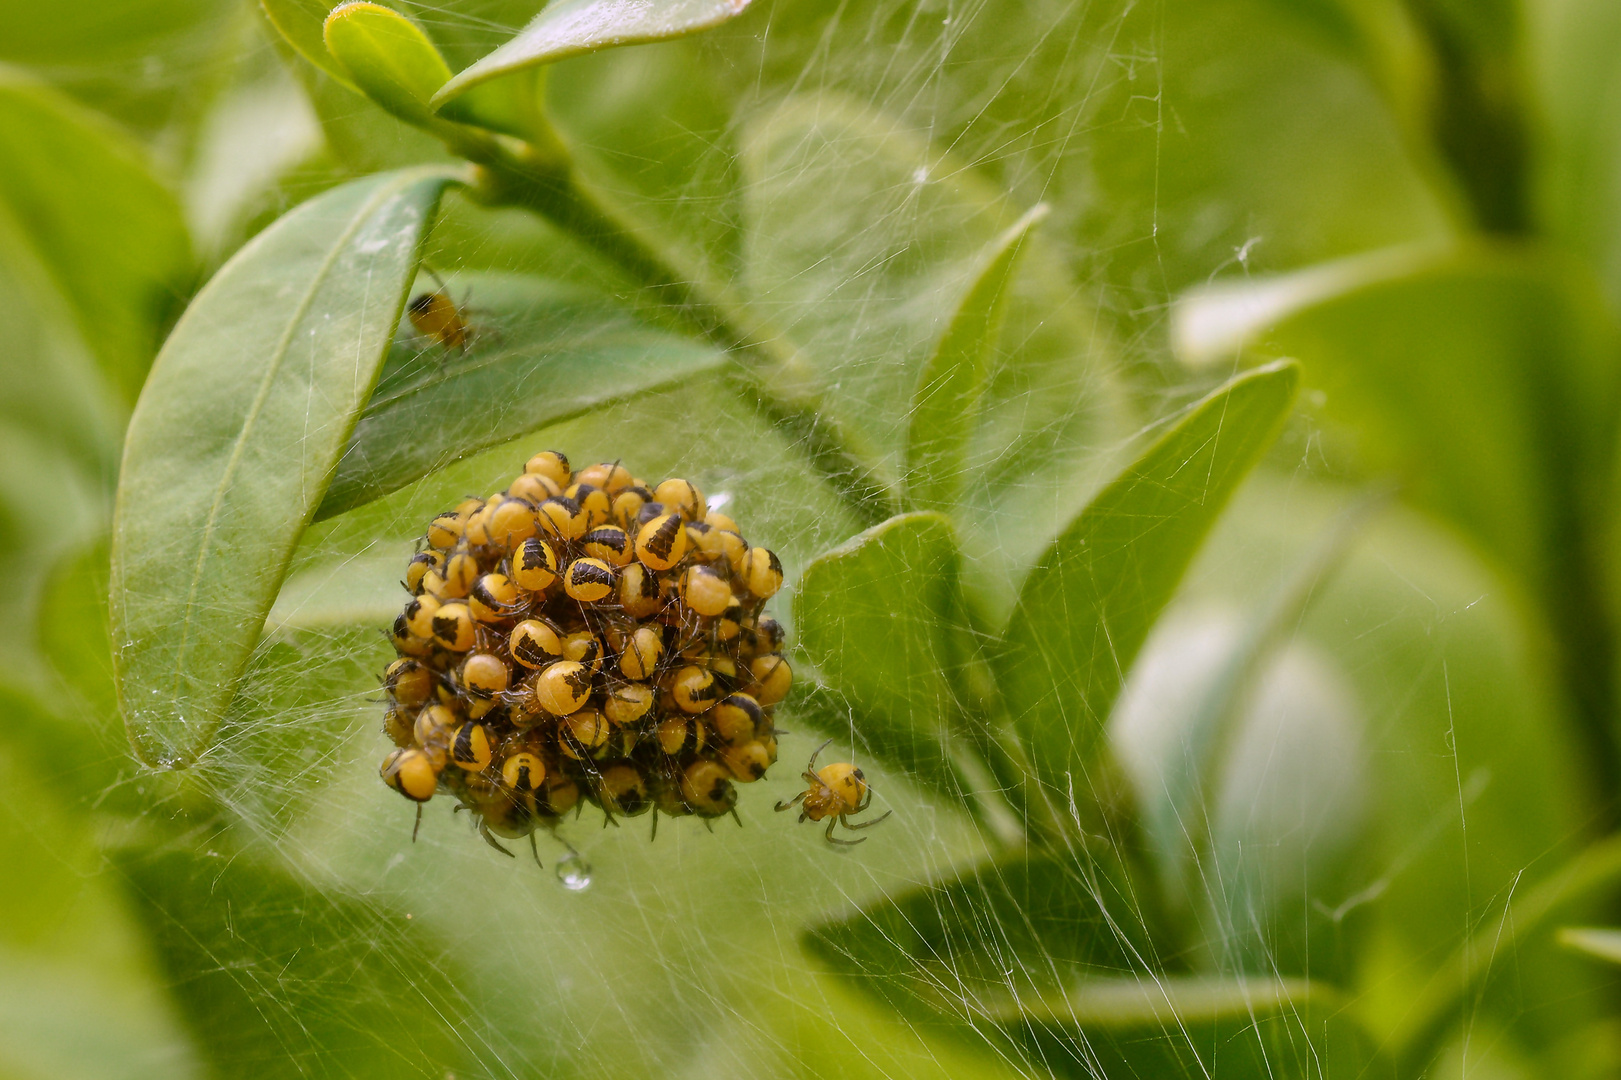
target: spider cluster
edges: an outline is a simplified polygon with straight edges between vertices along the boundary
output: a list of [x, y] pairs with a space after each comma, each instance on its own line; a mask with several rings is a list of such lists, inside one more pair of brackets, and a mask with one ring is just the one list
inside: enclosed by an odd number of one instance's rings
[[399, 657], [384, 674], [388, 702], [385, 729], [396, 745], [381, 766], [384, 782], [419, 804], [445, 790], [472, 813], [485, 840], [505, 852], [494, 837], [521, 838], [591, 801], [609, 820], [649, 813], [710, 818], [735, 812], [736, 784], [758, 781], [778, 757], [771, 708], [787, 694], [793, 674], [782, 655], [782, 627], [762, 609], [782, 584], [782, 567], [772, 551], [747, 544], [731, 517], [708, 509], [703, 493], [687, 480], [671, 479], [650, 487], [613, 462], [573, 470], [561, 452], [537, 454], [508, 488], [485, 499], [471, 498], [433, 519], [405, 575], [411, 598], [390, 632]]

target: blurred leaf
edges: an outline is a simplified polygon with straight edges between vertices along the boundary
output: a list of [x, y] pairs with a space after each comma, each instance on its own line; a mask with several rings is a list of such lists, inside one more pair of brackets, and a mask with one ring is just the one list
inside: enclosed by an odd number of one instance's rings
[[932, 511], [894, 516], [806, 566], [796, 593], [796, 617], [800, 643], [826, 683], [853, 705], [861, 733], [875, 752], [936, 785], [952, 790], [953, 739], [972, 734], [963, 728], [962, 703], [956, 699], [951, 682], [964, 658], [960, 635], [966, 633], [957, 584], [959, 557], [949, 517]]
[[1147, 847], [1191, 960], [1207, 972], [1345, 978], [1344, 955], [1330, 948], [1309, 947], [1333, 939], [1332, 918], [1315, 904], [1323, 896], [1344, 896], [1360, 868], [1352, 858], [1369, 810], [1366, 719], [1347, 677], [1329, 655], [1301, 640], [1257, 649], [1253, 613], [1247, 620], [1224, 606], [1167, 611], [1145, 644], [1109, 719], [1110, 745], [1132, 785]]
[[1612, 963], [1621, 964], [1621, 929], [1594, 927], [1565, 927], [1558, 930], [1557, 937], [1559, 943], [1575, 951]]
[[1221, 1020], [1251, 1020], [1301, 1010], [1313, 996], [1333, 1000], [1336, 996], [1330, 988], [1301, 979], [1229, 979], [1201, 976], [1082, 979], [1057, 992], [1041, 995], [1030, 1001], [1012, 1002], [994, 1011], [1005, 1024], [1025, 1022], [1075, 1028], [1088, 1033], [1102, 1029], [1165, 1029], [1183, 1025], [1202, 1025]]
[[325, 20], [323, 35], [327, 51], [341, 64], [361, 91], [392, 114], [421, 127], [429, 123], [434, 116], [427, 104], [436, 90], [452, 77], [447, 63], [421, 29], [403, 15], [378, 4], [355, 0], [335, 8]]
[[557, 0], [544, 8], [517, 36], [459, 74], [440, 90], [434, 101], [438, 106], [468, 91], [473, 86], [525, 69], [600, 49], [665, 40], [705, 30], [738, 16], [751, 0], [670, 0], [654, 6], [638, 0]]
[[153, 969], [139, 925], [124, 908], [114, 883], [100, 873], [103, 864], [87, 820], [68, 811], [53, 784], [39, 775], [41, 745], [14, 739], [19, 732], [50, 723], [14, 695], [6, 694], [6, 726], [0, 745], [0, 856], [15, 887], [0, 890], [0, 1048], [0, 1071], [6, 1076], [95, 1080], [196, 1076], [195, 1054]]
[[784, 1080], [819, 1080], [840, 1076], [867, 1076], [916, 1080], [1006, 1080], [1031, 1077], [1031, 1063], [970, 1051], [948, 1034], [897, 1015], [881, 1002], [859, 993], [849, 981], [807, 964], [804, 970], [789, 968], [779, 976], [787, 985], [745, 995], [728, 1009], [729, 1017], [683, 1073], [690, 1076], [767, 1076]]
[[[1156, 625], [1111, 712], [1110, 742], [1135, 787], [1136, 803], [1171, 905], [1186, 915], [1201, 915], [1195, 898], [1212, 889], [1226, 893], [1216, 911], [1244, 910], [1249, 923], [1269, 925], [1268, 898], [1256, 898], [1251, 880], [1259, 876], [1270, 891], [1287, 893], [1300, 880], [1322, 883], [1332, 862], [1354, 835], [1362, 800], [1359, 770], [1361, 716], [1333, 663], [1288, 637], [1388, 496], [1378, 491], [1345, 509], [1239, 619], [1222, 610], [1166, 614]], [[1247, 934], [1242, 919], [1206, 938], [1238, 952]], [[1293, 971], [1281, 947], [1287, 932], [1267, 935], [1273, 970]]]
[[980, 272], [972, 281], [924, 367], [911, 410], [905, 477], [910, 500], [921, 509], [948, 511], [954, 509], [963, 487], [967, 441], [972, 433], [1005, 308], [1007, 291], [1028, 233], [1049, 211], [1040, 203], [996, 238]]
[[347, 184], [303, 205], [245, 247], [201, 292], [165, 346], [130, 424], [113, 533], [111, 611], [120, 702], [137, 752], [147, 762], [172, 767], [188, 765], [209, 745], [281, 582], [294, 545], [315, 511], [379, 371], [441, 193], [454, 179], [443, 170], [423, 168]]
[[1066, 528], [1024, 583], [994, 668], [1007, 712], [1029, 748], [1037, 771], [1062, 792], [1084, 784], [1110, 709], [1145, 638], [1231, 494], [1272, 441], [1292, 405], [1298, 382], [1298, 368], [1281, 362], [1237, 377], [1186, 411]]
[[271, 23], [300, 55], [343, 85], [357, 90], [348, 71], [327, 49], [324, 38], [324, 24], [329, 13], [339, 4], [326, 0], [260, 0], [260, 4]]
[[1612, 306], [1621, 300], [1621, 218], [1614, 195], [1621, 176], [1621, 75], [1613, 60], [1621, 46], [1621, 10], [1606, 0], [1566, 0], [1519, 6], [1528, 87], [1541, 121], [1539, 152], [1531, 161], [1538, 172], [1534, 186], [1540, 229], [1561, 246], [1583, 257], [1594, 269]]
[[319, 124], [306, 94], [280, 61], [264, 72], [243, 71], [209, 106], [200, 123], [198, 146], [189, 164], [184, 188], [185, 206], [195, 241], [209, 266], [216, 266], [270, 219], [285, 200], [301, 201], [304, 184], [318, 177], [325, 150]]
[[311, 1076], [442, 1078], [448, 1069], [460, 1072], [468, 1058], [456, 1034], [466, 1006], [458, 994], [455, 967], [425, 929], [383, 903], [330, 894], [246, 853], [228, 851], [229, 837], [202, 839], [197, 850], [122, 854], [119, 865], [153, 941], [168, 983], [217, 1074], [301, 1078]]
[[1610, 467], [1615, 387], [1613, 358], [1621, 353], [1621, 334], [1581, 275], [1534, 259], [1466, 252], [1383, 253], [1251, 285], [1219, 285], [1190, 295], [1178, 309], [1176, 338], [1185, 357], [1201, 362], [1249, 348], [1302, 359], [1308, 384], [1326, 390], [1327, 415], [1355, 431], [1354, 453], [1365, 467], [1415, 472], [1418, 497], [1458, 522], [1523, 575], [1539, 584], [1549, 563], [1570, 555], [1572, 521], [1595, 510]]
[[[1378, 516], [1336, 575], [1314, 597], [1292, 640], [1336, 668], [1341, 689], [1323, 704], [1346, 698], [1366, 721], [1360, 734], [1365, 756], [1342, 763], [1365, 778], [1368, 824], [1357, 850], [1325, 876], [1296, 877], [1293, 900], [1280, 893], [1273, 923], [1260, 923], [1262, 963], [1309, 956], [1311, 972], [1334, 980], [1341, 969], [1357, 994], [1357, 1013], [1383, 1043], [1412, 1019], [1416, 1002], [1440, 992], [1464, 992], [1471, 1018], [1493, 1017], [1536, 1045], [1556, 1039], [1573, 1024], [1610, 1013], [1601, 971], [1552, 946], [1551, 935], [1519, 935], [1515, 945], [1483, 945], [1473, 958], [1502, 975], [1482, 994], [1461, 986], [1462, 965], [1445, 960], [1475, 942], [1508, 941], [1515, 921], [1501, 919], [1504, 898], [1519, 904], [1580, 848], [1591, 811], [1574, 735], [1549, 668], [1551, 648], [1510, 587], [1453, 531], [1399, 504]], [[1172, 625], [1210, 627], [1210, 610], [1241, 610], [1278, 588], [1280, 573], [1298, 562], [1357, 494], [1303, 479], [1292, 469], [1276, 473], [1258, 470], [1209, 540], [1179, 595]], [[1203, 681], [1201, 666], [1184, 647], [1161, 674], [1166, 683]], [[1288, 841], [1309, 843], [1307, 857], [1333, 856], [1334, 832], [1303, 832]], [[1299, 715], [1298, 727], [1308, 730], [1331, 718], [1327, 710]], [[1207, 870], [1214, 876], [1246, 869], [1224, 858]], [[1294, 811], [1303, 826], [1319, 812], [1314, 801]], [[1604, 918], [1596, 908], [1566, 913], [1569, 921]]]
[[728, 357], [715, 347], [657, 329], [599, 293], [538, 278], [484, 274], [467, 279], [471, 304], [466, 314], [474, 333], [465, 352], [410, 336], [396, 340], [381, 379], [352, 436], [316, 518], [326, 518], [385, 495], [464, 456], [619, 399], [666, 388], [722, 366]]
[[0, 68], [0, 157], [9, 163], [0, 173], [0, 211], [12, 217], [76, 313], [78, 326], [125, 401], [133, 401], [141, 386], [162, 325], [177, 296], [185, 289], [192, 262], [186, 228], [174, 196], [155, 178], [140, 147], [62, 95], [11, 70]]
[[[1358, 1025], [1354, 1013], [1332, 988], [1317, 982], [1261, 976], [1241, 980], [1165, 979], [1159, 985], [1107, 986], [1050, 1000], [1052, 1023], [1024, 1021], [1028, 1052], [1055, 1074], [1089, 1080], [1099, 1076], [1220, 1080], [1274, 1080], [1278, 1077], [1309, 1077], [1324, 1080], [1394, 1080], [1399, 1074]], [[1134, 1012], [1151, 1001], [1160, 1006], [1157, 1017]], [[1096, 1019], [1089, 1024], [1070, 1010], [1092, 1010]]]
[[6, 58], [37, 65], [104, 64], [129, 54], [141, 52], [218, 15], [222, 6], [211, 0], [120, 0], [116, 3], [45, 5], [9, 2], [5, 8], [6, 33], [0, 51]]
[[116, 718], [118, 710], [113, 678], [108, 618], [109, 548], [105, 538], [72, 551], [53, 568], [45, 586], [39, 619], [38, 639], [47, 659], [95, 715], [105, 720]]

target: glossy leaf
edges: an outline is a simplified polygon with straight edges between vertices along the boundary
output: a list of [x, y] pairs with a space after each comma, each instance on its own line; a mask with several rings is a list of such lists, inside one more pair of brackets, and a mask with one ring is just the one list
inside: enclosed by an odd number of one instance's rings
[[54, 90], [7, 69], [0, 69], [0, 158], [8, 163], [0, 172], [0, 212], [12, 218], [74, 312], [78, 327], [126, 404], [134, 401], [158, 342], [159, 329], [186, 284], [192, 258], [186, 230], [175, 196], [154, 176], [143, 149], [103, 120]]
[[324, 41], [323, 24], [337, 3], [330, 0], [260, 0], [261, 6], [270, 22], [300, 55], [343, 85], [357, 90], [346, 68], [328, 52]]
[[844, 698], [857, 716], [856, 726], [875, 752], [938, 785], [949, 784], [954, 739], [963, 736], [961, 703], [951, 685], [962, 658], [964, 628], [957, 582], [959, 556], [950, 519], [932, 511], [894, 516], [806, 566], [796, 592], [796, 620], [799, 643], [816, 666], [825, 684]]
[[433, 118], [427, 101], [451, 76], [450, 67], [421, 29], [404, 16], [378, 4], [358, 0], [336, 7], [325, 20], [323, 34], [326, 49], [349, 74], [356, 87], [389, 112], [413, 124], [424, 125]]
[[670, 0], [652, 5], [641, 0], [559, 0], [548, 5], [516, 36], [459, 74], [440, 90], [434, 102], [440, 105], [468, 91], [471, 87], [522, 70], [605, 48], [664, 40], [709, 29], [743, 13], [751, 0]]
[[129, 426], [114, 522], [111, 601], [115, 661], [121, 706], [137, 752], [152, 765], [185, 766], [208, 747], [284, 576], [293, 546], [311, 518], [376, 378], [419, 260], [419, 247], [451, 175], [435, 168], [381, 175], [342, 186], [302, 205], [240, 251], [201, 292], [163, 349]]
[[913, 401], [907, 444], [906, 484], [909, 498], [918, 508], [948, 511], [954, 508], [963, 488], [967, 445], [976, 423], [993, 350], [1002, 325], [1010, 285], [1029, 231], [1047, 215], [1048, 208], [1040, 203], [995, 239], [979, 273], [972, 281], [924, 367]]
[[355, 430], [317, 517], [325, 518], [385, 495], [464, 456], [613, 401], [677, 384], [723, 366], [728, 357], [715, 347], [660, 330], [635, 318], [628, 310], [591, 291], [535, 278], [487, 275], [467, 279], [468, 317], [474, 333], [465, 352], [409, 335], [395, 342], [386, 371]]
[[1025, 581], [994, 668], [1007, 710], [1030, 750], [1037, 772], [1063, 790], [1083, 792], [1106, 718], [1141, 645], [1230, 496], [1274, 438], [1294, 400], [1299, 374], [1294, 364], [1279, 363], [1237, 377], [1186, 411], [1066, 528]]

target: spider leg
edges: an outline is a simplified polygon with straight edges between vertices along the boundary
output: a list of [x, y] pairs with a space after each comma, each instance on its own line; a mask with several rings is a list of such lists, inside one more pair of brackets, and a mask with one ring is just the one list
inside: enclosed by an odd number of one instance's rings
[[894, 811], [890, 810], [877, 818], [860, 823], [852, 824], [841, 815], [841, 820], [847, 829], [855, 830], [869, 828], [882, 822], [892, 815]]
[[806, 797], [809, 792], [801, 792], [791, 799], [777, 802], [775, 810], [779, 812], [789, 809]]
[[814, 774], [815, 761], [819, 755], [834, 740], [830, 738], [813, 751], [807, 767], [807, 772]]
[[859, 813], [865, 811], [871, 804], [873, 793], [871, 787], [866, 787], [863, 792], [862, 798], [858, 801], [858, 805], [852, 813]]
[[659, 811], [655, 806], [652, 812], [652, 824], [650, 837], [650, 841], [656, 841], [656, 837], [658, 826]]
[[843, 815], [830, 819], [827, 830], [824, 835], [828, 843], [841, 846], [855, 846], [863, 842], [866, 838], [853, 841], [835, 838], [833, 834], [834, 828], [843, 821]]
[[564, 838], [557, 834], [554, 828], [548, 828], [554, 840], [563, 845], [570, 855], [576, 858], [580, 857], [579, 851], [570, 843]]
[[481, 821], [479, 827], [480, 833], [489, 845], [509, 857], [515, 858], [513, 853], [498, 843], [489, 831], [486, 823]]
[[[864, 837], [854, 840], [847, 840], [833, 837], [831, 825], [827, 834], [827, 838], [830, 843], [842, 846], [855, 846], [864, 842], [868, 838]], [[850, 827], [845, 815], [840, 815], [834, 819], [838, 824], [844, 825], [847, 829]]]
[[417, 806], [415, 823], [413, 828], [412, 843], [416, 842], [422, 818], [423, 808], [421, 803], [418, 803]]
[[744, 825], [734, 805], [729, 812], [740, 828], [745, 826]]
[[534, 831], [530, 830], [529, 836], [533, 857], [538, 867], [544, 869], [544, 865], [538, 853], [538, 847]]

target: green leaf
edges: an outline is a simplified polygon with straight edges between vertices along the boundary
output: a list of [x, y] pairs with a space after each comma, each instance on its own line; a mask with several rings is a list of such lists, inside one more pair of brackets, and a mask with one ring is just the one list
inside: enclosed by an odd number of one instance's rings
[[1311, 998], [1337, 1002], [1338, 996], [1330, 987], [1296, 978], [1229, 978], [1185, 975], [1154, 978], [1105, 978], [1079, 981], [1059, 991], [1021, 1002], [992, 1006], [992, 1013], [1007, 1024], [1025, 1021], [1097, 1031], [1101, 1029], [1129, 1029], [1181, 1024], [1200, 1025], [1218, 1021], [1269, 1017], [1303, 1007]]
[[1611, 464], [1615, 379], [1610, 358], [1621, 351], [1621, 337], [1591, 282], [1571, 269], [1535, 259], [1480, 251], [1420, 249], [1383, 252], [1243, 285], [1217, 285], [1191, 294], [1177, 305], [1173, 335], [1180, 355], [1199, 365], [1246, 351], [1299, 358], [1310, 386], [1325, 392], [1325, 417], [1356, 434], [1329, 442], [1330, 447], [1354, 440], [1354, 458], [1362, 468], [1415, 474], [1412, 495], [1461, 525], [1516, 570], [1536, 582], [1550, 565], [1573, 554], [1567, 533], [1573, 518], [1588, 513]]
[[1074, 984], [1097, 979], [1152, 978], [1142, 967], [1141, 957], [1153, 954], [1132, 896], [1130, 881], [1107, 865], [1081, 866], [1063, 857], [1039, 856], [981, 863], [950, 879], [893, 894], [849, 915], [815, 925], [806, 932], [805, 945], [815, 957], [905, 1014], [917, 1018], [984, 1019], [1011, 1001], [1036, 1000]]
[[326, 50], [348, 71], [356, 87], [390, 113], [418, 126], [425, 126], [434, 119], [427, 102], [451, 76], [450, 67], [421, 29], [404, 16], [378, 4], [358, 0], [336, 7], [325, 20], [323, 34]]
[[[799, 94], [749, 120], [742, 133], [743, 262], [738, 287], [789, 335], [821, 390], [822, 412], [864, 441], [863, 456], [876, 482], [897, 488], [906, 468], [910, 402], [922, 381], [924, 367], [1000, 235], [1016, 221], [1011, 198], [980, 170], [931, 144], [908, 121], [837, 93]], [[1114, 470], [1102, 448], [1115, 447], [1137, 427], [1114, 379], [1112, 342], [1043, 230], [1027, 235], [1007, 291], [1006, 314], [966, 451], [963, 500], [955, 515], [964, 555], [964, 592], [987, 626], [1006, 622], [1019, 581], [1053, 536]]]
[[64, 798], [63, 779], [72, 782], [86, 756], [105, 752], [95, 741], [51, 741], [48, 731], [60, 725], [22, 695], [0, 689], [8, 721], [0, 735], [0, 857], [13, 881], [27, 885], [0, 892], [0, 985], [0, 1073], [6, 1076], [134, 1080], [196, 1076], [196, 1054], [151, 961], [140, 923], [129, 915], [116, 880], [106, 875], [93, 821], [71, 805], [89, 806], [90, 796], [70, 786]]
[[53, 90], [11, 70], [0, 67], [0, 157], [9, 163], [0, 173], [0, 213], [12, 218], [74, 311], [78, 327], [126, 403], [135, 400], [158, 342], [159, 330], [191, 271], [190, 245], [176, 197], [156, 179], [141, 147], [99, 118]]
[[1141, 645], [1229, 497], [1276, 435], [1294, 400], [1299, 375], [1295, 364], [1277, 363], [1237, 377], [1185, 412], [1066, 528], [1025, 581], [994, 668], [1005, 705], [1040, 774], [1063, 791], [1083, 786], [1109, 712]]
[[458, 966], [432, 934], [383, 896], [350, 896], [298, 877], [269, 859], [232, 849], [230, 836], [214, 836], [191, 847], [119, 852], [117, 870], [126, 878], [172, 993], [216, 1075], [240, 1074], [246, 1062], [254, 1076], [291, 1079], [309, 1076], [314, 1061], [320, 1074], [351, 1077], [439, 1076], [474, 1072], [477, 1044], [467, 1044], [468, 1002], [458, 989]]
[[1621, 929], [1597, 927], [1563, 927], [1557, 933], [1558, 942], [1570, 949], [1615, 964], [1621, 964]]
[[1327, 946], [1336, 931], [1326, 897], [1337, 906], [1356, 883], [1353, 854], [1369, 814], [1365, 714], [1345, 673], [1331, 656], [1303, 641], [1257, 651], [1254, 616], [1247, 621], [1229, 607], [1168, 610], [1145, 644], [1109, 720], [1110, 747], [1131, 783], [1146, 848], [1188, 954], [1214, 969], [1340, 977], [1339, 952]]
[[907, 444], [906, 482], [909, 499], [919, 508], [948, 511], [954, 508], [964, 486], [966, 446], [974, 428], [991, 361], [991, 354], [1001, 329], [1010, 284], [1029, 231], [1049, 213], [1045, 204], [1038, 204], [995, 239], [978, 275], [974, 278], [924, 367], [913, 401]]
[[294, 545], [313, 514], [375, 381], [416, 269], [420, 246], [451, 173], [419, 168], [353, 182], [305, 203], [242, 249], [201, 292], [165, 346], [129, 425], [114, 523], [111, 601], [115, 664], [123, 713], [138, 754], [149, 763], [172, 767], [190, 764], [209, 745], [283, 578]]
[[546, 6], [518, 35], [450, 80], [434, 98], [439, 106], [478, 85], [514, 72], [601, 49], [664, 40], [703, 31], [738, 16], [747, 8], [750, 0], [671, 0], [653, 5], [639, 0], [559, 0]]
[[1314, 1055], [1331, 1047], [1334, 1066], [1319, 1071], [1286, 1069], [1284, 1075], [1354, 1076], [1377, 1054], [1348, 1024], [1325, 1039], [1324, 1020], [1344, 1007], [1332, 988], [1300, 978], [1201, 974], [1161, 966], [1162, 949], [1148, 939], [1132, 884], [1118, 868], [1084, 862], [1051, 855], [980, 863], [955, 878], [894, 894], [843, 917], [813, 925], [804, 938], [808, 951], [851, 985], [886, 1003], [924, 1030], [944, 1025], [959, 1038], [1042, 1072], [1081, 1076], [1267, 1076], [1260, 1063]]
[[324, 36], [324, 22], [336, 5], [325, 0], [259, 0], [268, 19], [294, 49], [307, 60], [343, 85], [358, 91], [347, 69], [327, 49]]
[[537, 278], [481, 274], [467, 279], [473, 339], [465, 352], [410, 336], [395, 342], [387, 369], [353, 434], [316, 518], [325, 518], [376, 499], [473, 452], [503, 443], [540, 427], [637, 394], [666, 388], [725, 365], [727, 355], [714, 347], [652, 327], [598, 293]]
[[546, 79], [546, 68], [531, 68], [493, 82], [480, 84], [464, 94], [445, 103], [439, 111], [447, 119], [482, 127], [514, 136], [550, 149], [557, 139], [544, 110]]
[[935, 512], [915, 512], [894, 517], [862, 533], [805, 567], [796, 595], [796, 621], [800, 645], [817, 668], [824, 683], [843, 696], [859, 718], [857, 727], [874, 752], [939, 786], [952, 787], [953, 740], [962, 736], [961, 708], [951, 685], [964, 649], [956, 638], [965, 632], [957, 582], [959, 555], [949, 517]]
[[[1550, 672], [1547, 639], [1512, 588], [1456, 530], [1398, 504], [1373, 521], [1333, 580], [1320, 589], [1290, 638], [1344, 687], [1337, 695], [1362, 716], [1359, 755], [1350, 743], [1325, 761], [1333, 786], [1313, 785], [1290, 818], [1315, 846], [1340, 832], [1338, 819], [1319, 819], [1329, 832], [1306, 833], [1326, 798], [1360, 772], [1369, 826], [1351, 859], [1298, 871], [1276, 919], [1257, 923], [1263, 940], [1250, 956], [1288, 965], [1283, 973], [1356, 980], [1359, 1013], [1386, 1040], [1409, 1028], [1416, 1002], [1448, 991], [1463, 993], [1471, 1012], [1514, 1020], [1530, 1002], [1561, 1000], [1560, 1026], [1610, 1012], [1596, 986], [1609, 976], [1553, 945], [1550, 934], [1523, 934], [1521, 905], [1591, 836], [1581, 828], [1590, 813], [1574, 732]], [[1273, 591], [1357, 496], [1285, 469], [1259, 469], [1224, 516], [1164, 620], [1175, 628], [1210, 627], [1210, 612], [1238, 612]], [[1162, 657], [1164, 686], [1203, 682], [1210, 667], [1184, 650]], [[1466, 954], [1501, 976], [1483, 998], [1462, 986], [1462, 964], [1444, 960]], [[1295, 721], [1301, 735], [1323, 730], [1332, 710], [1303, 702]], [[1248, 867], [1248, 857], [1275, 851], [1247, 847], [1243, 865], [1224, 858], [1207, 872], [1214, 879]], [[1601, 920], [1602, 910], [1566, 912], [1566, 921]], [[1253, 800], [1234, 790], [1231, 797], [1247, 817]], [[1518, 911], [1503, 921], [1500, 902], [1510, 896]], [[1132, 677], [1154, 661], [1146, 649]], [[1282, 758], [1273, 769], [1300, 769]]]
[[1613, 197], [1621, 164], [1621, 89], [1613, 59], [1621, 45], [1621, 10], [1604, 0], [1568, 0], [1564, 3], [1528, 6], [1519, 11], [1524, 23], [1526, 89], [1536, 104], [1542, 140], [1532, 161], [1538, 183], [1533, 187], [1540, 230], [1561, 246], [1584, 258], [1594, 268], [1612, 305], [1621, 299], [1621, 218]]
[[[1339, 854], [1354, 831], [1362, 798], [1356, 746], [1362, 726], [1358, 709], [1331, 661], [1288, 637], [1363, 532], [1371, 514], [1388, 503], [1381, 491], [1350, 506], [1292, 561], [1275, 585], [1238, 618], [1223, 610], [1167, 613], [1154, 628], [1109, 720], [1111, 745], [1134, 785], [1138, 812], [1171, 904], [1185, 914], [1200, 914], [1196, 899], [1212, 889], [1240, 898], [1236, 906], [1223, 900], [1216, 906], [1262, 910], [1288, 896], [1293, 883], [1306, 880], [1323, 883], [1323, 863]], [[1300, 815], [1268, 809], [1290, 805], [1298, 784], [1307, 784], [1310, 827], [1302, 830]], [[1218, 874], [1207, 874], [1209, 857], [1220, 866], [1236, 846], [1251, 854]], [[1247, 936], [1243, 928], [1228, 925], [1226, 934], [1210, 935], [1230, 951]], [[1264, 901], [1243, 895], [1258, 870], [1272, 893]], [[1268, 933], [1267, 946], [1275, 957], [1287, 932]], [[1284, 835], [1265, 835], [1276, 821]]]

